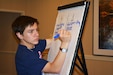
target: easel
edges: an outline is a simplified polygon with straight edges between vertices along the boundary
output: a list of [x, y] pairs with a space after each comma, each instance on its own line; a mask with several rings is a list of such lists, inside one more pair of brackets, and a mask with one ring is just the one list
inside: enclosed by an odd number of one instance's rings
[[[83, 16], [80, 29], [79, 34], [77, 37], [79, 37], [76, 39], [78, 39], [76, 43], [77, 43], [74, 52], [75, 50], [74, 55], [72, 60], [71, 61], [73, 62], [70, 63], [71, 65], [69, 73], [68, 71], [65, 73], [61, 75], [73, 75], [74, 67], [76, 66], [80, 71], [84, 73], [84, 75], [88, 75], [87, 69], [86, 66], [84, 54], [82, 45], [81, 38], [82, 34], [86, 19], [89, 6], [90, 2], [88, 1], [80, 1], [82, 2], [78, 2], [66, 5], [62, 6], [60, 6], [59, 5], [58, 10], [61, 10], [69, 8], [83, 6], [84, 9]], [[80, 64], [80, 67], [76, 62], [76, 60], [78, 60]], [[78, 53], [79, 51], [80, 49], [81, 54], [81, 58]], [[64, 68], [63, 71], [61, 73], [65, 72], [64, 71]]]
[[[74, 58], [73, 59], [71, 69], [69, 75], [73, 75], [74, 66], [75, 67], [77, 67], [84, 75], [88, 75], [86, 64], [85, 59], [83, 48], [81, 38], [83, 30], [84, 27], [85, 26], [83, 26], [81, 32], [80, 36], [78, 40], [78, 44], [76, 49], [75, 50]], [[85, 17], [83, 18], [83, 25], [85, 24], [85, 22], [86, 18], [85, 18], [87, 15], [88, 14], [84, 14]], [[87, 2], [86, 10], [87, 9], [88, 9], [90, 2]], [[79, 66], [76, 62], [77, 60], [77, 58], [80, 64]], [[89, 10], [84, 11], [87, 13], [88, 11]], [[81, 54], [78, 54], [79, 50]], [[79, 56], [80, 55], [82, 56]]]

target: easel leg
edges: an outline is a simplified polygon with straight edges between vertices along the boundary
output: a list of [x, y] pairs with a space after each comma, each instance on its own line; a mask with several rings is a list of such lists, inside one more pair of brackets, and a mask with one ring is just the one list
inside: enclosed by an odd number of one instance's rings
[[[83, 51], [83, 46], [82, 45], [81, 39], [79, 43], [79, 47], [81, 48], [79, 49], [81, 53], [81, 60], [79, 56], [78, 53], [77, 53], [77, 57], [76, 57], [75, 62], [78, 59], [79, 62], [81, 66], [81, 67], [75, 63], [75, 66], [82, 72], [84, 73], [84, 75], [88, 75], [87, 68], [86, 68], [86, 62], [85, 62], [84, 51]], [[78, 52], [78, 51], [77, 52]], [[82, 68], [81, 68], [82, 67]]]

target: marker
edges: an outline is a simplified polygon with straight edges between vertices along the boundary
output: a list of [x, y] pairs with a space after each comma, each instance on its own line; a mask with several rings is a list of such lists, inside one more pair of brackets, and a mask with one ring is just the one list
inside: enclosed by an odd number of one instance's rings
[[60, 34], [56, 34], [54, 37], [54, 39], [55, 39], [59, 38]]

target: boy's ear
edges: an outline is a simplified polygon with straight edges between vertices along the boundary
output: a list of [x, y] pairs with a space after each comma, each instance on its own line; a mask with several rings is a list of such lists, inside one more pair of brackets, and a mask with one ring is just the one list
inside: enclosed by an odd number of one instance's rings
[[23, 39], [23, 35], [18, 32], [19, 33], [16, 33], [17, 36], [20, 40]]

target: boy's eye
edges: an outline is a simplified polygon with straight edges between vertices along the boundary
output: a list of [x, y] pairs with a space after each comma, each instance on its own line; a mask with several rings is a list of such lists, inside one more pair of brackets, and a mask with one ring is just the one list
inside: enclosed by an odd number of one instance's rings
[[34, 31], [32, 30], [27, 31], [30, 33], [31, 33]]

